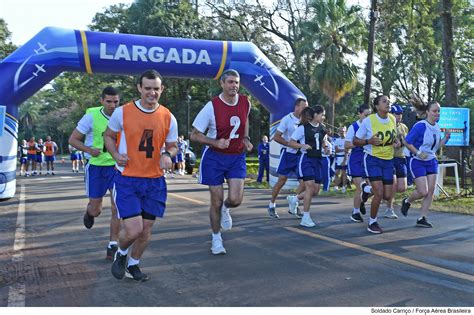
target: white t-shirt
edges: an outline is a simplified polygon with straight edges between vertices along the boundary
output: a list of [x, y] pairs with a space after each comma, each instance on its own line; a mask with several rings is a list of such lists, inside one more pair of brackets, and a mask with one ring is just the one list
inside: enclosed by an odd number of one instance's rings
[[[206, 136], [212, 139], [216, 139], [217, 135], [216, 122], [212, 101], [209, 101], [201, 110], [196, 117], [192, 125], [200, 132], [204, 134], [207, 129], [208, 131]], [[238, 94], [234, 103], [227, 103], [223, 98], [221, 93], [219, 97], [226, 105], [231, 106], [236, 106], [239, 100], [239, 96]], [[251, 105], [249, 101], [249, 113], [250, 111]]]
[[[356, 137], [360, 139], [368, 139], [372, 138], [373, 135], [371, 121], [370, 122], [370, 117], [366, 117], [362, 122], [361, 126], [360, 127], [356, 133]], [[383, 124], [388, 124], [390, 121], [390, 119], [387, 115], [387, 118], [381, 118], [376, 112], [376, 118]], [[372, 155], [372, 146], [373, 145], [369, 144], [362, 147], [364, 148], [364, 152], [369, 154]]]
[[[121, 154], [127, 154], [126, 136], [123, 127], [123, 107], [118, 107], [114, 112], [110, 118], [108, 126], [111, 131], [117, 132], [121, 132], [120, 143], [117, 151]], [[178, 128], [176, 119], [172, 113], [169, 128], [169, 132], [165, 141], [166, 142], [177, 142], [178, 136]], [[156, 109], [152, 110], [146, 109], [141, 106], [140, 100], [134, 102], [140, 110], [144, 112], [150, 113], [155, 111]], [[123, 167], [116, 165], [117, 169], [123, 172]]]
[[342, 165], [345, 155], [345, 151], [341, 151], [337, 152], [336, 149], [343, 150], [344, 150], [345, 138], [344, 138], [338, 137], [340, 138], [336, 138], [334, 142], [335, 149], [336, 163], [338, 165]]
[[[300, 119], [295, 116], [294, 117], [294, 113], [290, 113], [285, 116], [282, 119], [277, 129], [277, 131], [281, 132], [282, 133], [282, 137], [287, 141], [289, 141], [294, 132], [298, 126], [300, 122]], [[284, 147], [288, 148], [285, 150], [290, 153], [295, 153], [299, 150], [296, 149], [284, 146]]]

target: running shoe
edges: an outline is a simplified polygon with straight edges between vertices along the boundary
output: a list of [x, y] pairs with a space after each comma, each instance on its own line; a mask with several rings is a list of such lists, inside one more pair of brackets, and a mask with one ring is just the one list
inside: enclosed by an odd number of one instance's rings
[[368, 231], [375, 234], [379, 234], [383, 233], [383, 231], [380, 227], [377, 222], [375, 222], [373, 223], [369, 225], [368, 224], [367, 231]]
[[112, 261], [114, 258], [115, 254], [118, 249], [118, 246], [116, 245], [110, 245], [112, 246], [108, 246], [106, 252], [106, 260], [108, 260]]
[[289, 206], [288, 214], [289, 213], [293, 215], [296, 215], [297, 212], [296, 209], [298, 206], [298, 200], [297, 196], [287, 196], [287, 199]]
[[304, 217], [303, 215], [302, 221], [301, 219], [300, 225], [306, 227], [314, 227], [316, 224], [315, 223], [310, 216]]
[[416, 225], [418, 227], [431, 228], [434, 226], [429, 222], [427, 221], [426, 217], [422, 217], [421, 219], [418, 219]]
[[127, 259], [127, 255], [123, 255], [119, 252], [117, 251], [115, 255], [114, 261], [111, 268], [111, 272], [113, 276], [117, 279], [123, 279], [125, 272]]
[[278, 213], [277, 215], [276, 208], [274, 207], [269, 207], [267, 211], [268, 211], [269, 216], [275, 218], [279, 218]]
[[393, 219], [397, 219], [398, 217], [395, 213], [393, 208], [387, 208], [384, 215], [385, 218]]
[[87, 229], [91, 229], [93, 227], [94, 223], [94, 217], [88, 214], [87, 210], [85, 214], [84, 213], [83, 221], [84, 225]]
[[212, 242], [211, 251], [213, 255], [219, 255], [226, 254], [226, 251], [223, 245], [223, 243], [222, 239], [214, 239], [216, 240], [212, 240]]
[[361, 214], [365, 215], [366, 213], [365, 203], [363, 202], [361, 202], [359, 209]]
[[357, 222], [358, 223], [363, 222], [363, 219], [360, 213], [352, 213], [351, 218], [351, 219], [353, 222]]
[[132, 265], [127, 267], [125, 270], [125, 277], [132, 279], [135, 281], [139, 282], [143, 282], [149, 280], [149, 278], [146, 274], [142, 273], [137, 263], [136, 265]]
[[230, 214], [230, 209], [226, 208], [223, 208], [221, 211], [221, 228], [224, 230], [230, 230], [232, 227], [232, 218]]
[[407, 203], [407, 198], [404, 198], [402, 201], [401, 209], [401, 213], [406, 217], [409, 209], [411, 205], [408, 201]]

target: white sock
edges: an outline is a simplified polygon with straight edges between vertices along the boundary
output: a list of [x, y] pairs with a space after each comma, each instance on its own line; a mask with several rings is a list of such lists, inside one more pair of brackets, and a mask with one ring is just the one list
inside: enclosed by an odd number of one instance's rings
[[310, 212], [309, 211], [307, 212], [303, 212], [303, 218], [310, 218]]
[[128, 255], [128, 248], [124, 250], [123, 250], [119, 247], [117, 251], [122, 255], [124, 255], [122, 256]]
[[222, 232], [217, 232], [219, 233], [212, 233], [212, 238], [213, 242], [215, 240], [222, 240], [221, 233]]
[[134, 265], [138, 265], [140, 261], [139, 259], [134, 259], [134, 258], [130, 256], [128, 260], [128, 264], [127, 267]]
[[360, 209], [358, 208], [353, 208], [353, 209], [352, 213], [355, 214], [360, 213]]
[[422, 217], [418, 218], [418, 221], [423, 219], [423, 215]]
[[276, 208], [276, 203], [274, 203], [270, 202], [269, 204], [269, 208]]
[[108, 247], [110, 248], [114, 245], [118, 245], [118, 242], [116, 241], [109, 241]]
[[369, 225], [370, 225], [377, 222], [377, 218], [372, 218], [370, 217], [369, 221]]
[[372, 193], [372, 189], [370, 185], [368, 185], [364, 187], [364, 192], [366, 193], [370, 193], [368, 194]]

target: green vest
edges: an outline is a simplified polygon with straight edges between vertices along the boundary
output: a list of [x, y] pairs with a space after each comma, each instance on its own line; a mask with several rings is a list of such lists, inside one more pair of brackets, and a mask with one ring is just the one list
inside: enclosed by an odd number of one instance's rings
[[107, 151], [105, 147], [103, 135], [107, 127], [109, 122], [109, 118], [107, 118], [101, 110], [104, 106], [99, 106], [101, 107], [96, 107], [87, 109], [86, 113], [92, 116], [93, 121], [92, 130], [93, 138], [93, 142], [92, 147], [97, 149], [101, 148], [101, 154], [96, 157], [91, 156], [89, 163], [96, 166], [111, 166], [115, 165], [115, 161], [112, 157]]

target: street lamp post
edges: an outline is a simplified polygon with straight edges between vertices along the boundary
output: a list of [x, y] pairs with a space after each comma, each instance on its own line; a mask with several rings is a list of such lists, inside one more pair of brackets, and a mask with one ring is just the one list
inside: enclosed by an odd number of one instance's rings
[[192, 99], [191, 95], [187, 94], [186, 93], [187, 110], [187, 115], [186, 132], [186, 136], [189, 140], [190, 132], [190, 102]]

